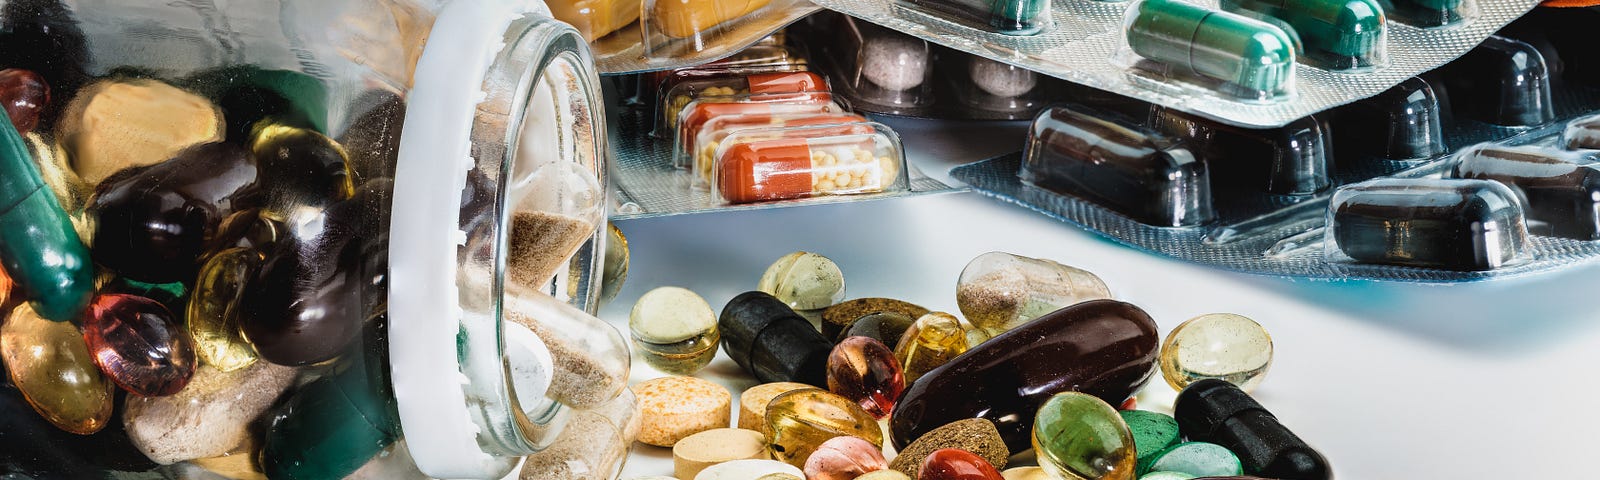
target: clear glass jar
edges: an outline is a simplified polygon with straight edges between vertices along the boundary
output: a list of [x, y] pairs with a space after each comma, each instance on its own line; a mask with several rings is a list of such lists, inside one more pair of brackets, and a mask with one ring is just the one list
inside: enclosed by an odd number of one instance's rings
[[[621, 395], [629, 364], [626, 339], [590, 314], [597, 307], [604, 248], [605, 127], [596, 74], [584, 38], [536, 0], [257, 0], [245, 2], [157, 2], [106, 0], [20, 0], [0, 3], [0, 70], [0, 98], [27, 101], [0, 130], [0, 195], [14, 206], [0, 212], [0, 263], [12, 281], [0, 346], [0, 470], [43, 478], [178, 478], [203, 470], [234, 477], [329, 478], [409, 471], [438, 478], [498, 478], [557, 438], [572, 409], [595, 407]], [[611, 379], [576, 388], [561, 381], [578, 373]]]

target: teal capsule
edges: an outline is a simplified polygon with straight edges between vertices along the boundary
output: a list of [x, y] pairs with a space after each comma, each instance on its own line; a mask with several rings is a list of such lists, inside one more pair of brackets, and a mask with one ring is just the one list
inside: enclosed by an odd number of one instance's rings
[[37, 166], [29, 153], [25, 140], [8, 119], [0, 122], [0, 261], [18, 288], [40, 316], [55, 321], [75, 320], [86, 307], [93, 292], [93, 273], [88, 250], [75, 231], [69, 218], [51, 189], [47, 187]]
[[1245, 97], [1269, 97], [1286, 93], [1294, 73], [1295, 53], [1294, 43], [1284, 30], [1274, 25], [1238, 14], [1218, 11], [1176, 0], [1146, 0], [1134, 7], [1133, 17], [1128, 26], [1127, 41], [1133, 51], [1144, 58], [1180, 69], [1181, 73], [1192, 74], [1224, 82], [1230, 93]]
[[1384, 53], [1385, 11], [1376, 0], [1222, 0], [1221, 5], [1224, 10], [1237, 13], [1252, 12], [1280, 20], [1291, 26], [1303, 42], [1305, 57], [1316, 65], [1332, 69], [1346, 69], [1376, 66], [1382, 63]]

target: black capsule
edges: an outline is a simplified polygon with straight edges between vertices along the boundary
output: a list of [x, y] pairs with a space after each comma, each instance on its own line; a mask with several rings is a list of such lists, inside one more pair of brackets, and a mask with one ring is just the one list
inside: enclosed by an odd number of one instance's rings
[[1482, 144], [1464, 150], [1457, 154], [1453, 174], [1457, 178], [1491, 180], [1507, 185], [1517, 192], [1526, 205], [1525, 211], [1531, 232], [1583, 240], [1600, 240], [1600, 165], [1600, 152], [1558, 150], [1553, 148], [1528, 146], [1516, 147]]
[[1393, 264], [1472, 271], [1499, 268], [1519, 258], [1529, 244], [1524, 209], [1515, 192], [1503, 184], [1482, 180], [1416, 178], [1382, 178], [1341, 187], [1329, 201], [1329, 228], [1336, 247], [1351, 258], [1362, 263]]
[[1226, 447], [1239, 457], [1246, 473], [1284, 480], [1325, 480], [1333, 477], [1325, 458], [1284, 426], [1267, 410], [1235, 385], [1222, 380], [1207, 379], [1193, 383], [1180, 393], [1175, 403], [1175, 415], [1183, 435], [1193, 441], [1206, 441]]
[[386, 180], [378, 180], [363, 186], [354, 197], [336, 204], [321, 214], [321, 229], [317, 235], [283, 239], [275, 244], [258, 274], [248, 283], [240, 305], [242, 331], [263, 359], [277, 364], [296, 366], [323, 362], [336, 357], [358, 337], [364, 325], [382, 311], [386, 295], [387, 234], [378, 226], [387, 211], [387, 194], [392, 185]]
[[1330, 169], [1332, 159], [1328, 129], [1323, 120], [1314, 116], [1309, 116], [1275, 129], [1245, 129], [1205, 119], [1158, 106], [1151, 109], [1150, 125], [1156, 130], [1180, 140], [1206, 163], [1214, 191], [1258, 192], [1277, 195], [1308, 195], [1320, 192], [1331, 186]]
[[1388, 160], [1404, 160], [1425, 159], [1447, 153], [1442, 129], [1443, 115], [1439, 97], [1430, 83], [1419, 77], [1413, 77], [1377, 96], [1356, 102], [1347, 107], [1338, 110], [1336, 124], [1338, 151], [1342, 154], [1365, 154]]
[[1553, 121], [1555, 115], [1550, 82], [1551, 76], [1544, 57], [1536, 47], [1524, 42], [1500, 36], [1490, 36], [1481, 44], [1462, 57], [1443, 68], [1440, 75], [1448, 89], [1455, 112], [1491, 124], [1510, 126], [1537, 126]]
[[724, 351], [739, 365], [763, 383], [778, 382], [799, 382], [826, 388], [826, 362], [833, 345], [805, 319], [780, 300], [764, 292], [752, 291], [741, 294], [730, 301], [721, 312], [719, 323]]
[[1056, 107], [1043, 112], [1035, 119], [1024, 155], [1021, 177], [1024, 181], [1039, 187], [1091, 201], [1142, 223], [1163, 227], [1200, 225], [1215, 219], [1211, 191], [1211, 178], [1206, 164], [1181, 143], [1167, 136], [1145, 131], [1131, 123], [1082, 107]]

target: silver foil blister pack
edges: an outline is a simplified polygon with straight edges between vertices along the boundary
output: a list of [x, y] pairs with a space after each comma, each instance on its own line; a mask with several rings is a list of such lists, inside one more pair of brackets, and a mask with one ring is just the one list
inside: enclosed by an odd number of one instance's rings
[[[819, 5], [964, 52], [1030, 69], [1069, 81], [1240, 126], [1273, 128], [1333, 107], [1378, 94], [1400, 82], [1453, 60], [1538, 4], [1538, 0], [1475, 0], [1467, 4], [1466, 15], [1445, 26], [1422, 28], [1397, 20], [1393, 14], [1386, 17], [1386, 59], [1377, 66], [1347, 70], [1322, 69], [1302, 62], [1293, 66], [1292, 90], [1269, 98], [1247, 98], [1221, 91], [1187, 75], [1172, 76], [1140, 67], [1151, 63], [1128, 51], [1127, 28], [1128, 10], [1142, 4], [1138, 1], [1050, 0], [1041, 31], [1030, 35], [1009, 35], [902, 4], [913, 0], [812, 0]], [[1194, 0], [1192, 4], [1211, 9], [1220, 8], [1217, 0]], [[1258, 19], [1271, 23], [1273, 19], [1260, 15]]]
[[1272, 129], [1243, 129], [1140, 102], [1076, 104], [1046, 110], [1034, 123], [1026, 151], [954, 168], [950, 175], [982, 193], [1088, 229], [1132, 247], [1204, 265], [1253, 274], [1333, 280], [1362, 279], [1439, 283], [1518, 277], [1600, 260], [1600, 58], [1581, 26], [1600, 20], [1600, 10], [1585, 10], [1543, 10], [1513, 24], [1456, 61], [1369, 98]]

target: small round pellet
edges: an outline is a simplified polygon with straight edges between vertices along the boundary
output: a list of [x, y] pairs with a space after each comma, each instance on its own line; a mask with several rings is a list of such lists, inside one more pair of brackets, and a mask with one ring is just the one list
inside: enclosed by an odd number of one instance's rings
[[768, 404], [775, 398], [780, 395], [794, 390], [813, 387], [806, 384], [791, 382], [776, 382], [759, 385], [750, 388], [741, 393], [739, 398], [740, 410], [737, 427], [755, 431], [765, 436], [767, 434], [765, 416]]
[[641, 418], [641, 428], [638, 440], [647, 444], [664, 447], [671, 447], [677, 442], [693, 434], [712, 429], [728, 427], [731, 410], [731, 394], [721, 386], [699, 378], [677, 376], [649, 380], [632, 387], [638, 398]]
[[760, 433], [752, 430], [729, 428], [718, 428], [697, 433], [678, 441], [673, 447], [675, 475], [680, 478], [693, 478], [701, 471], [713, 465], [736, 460], [757, 459], [768, 459], [764, 436]]

